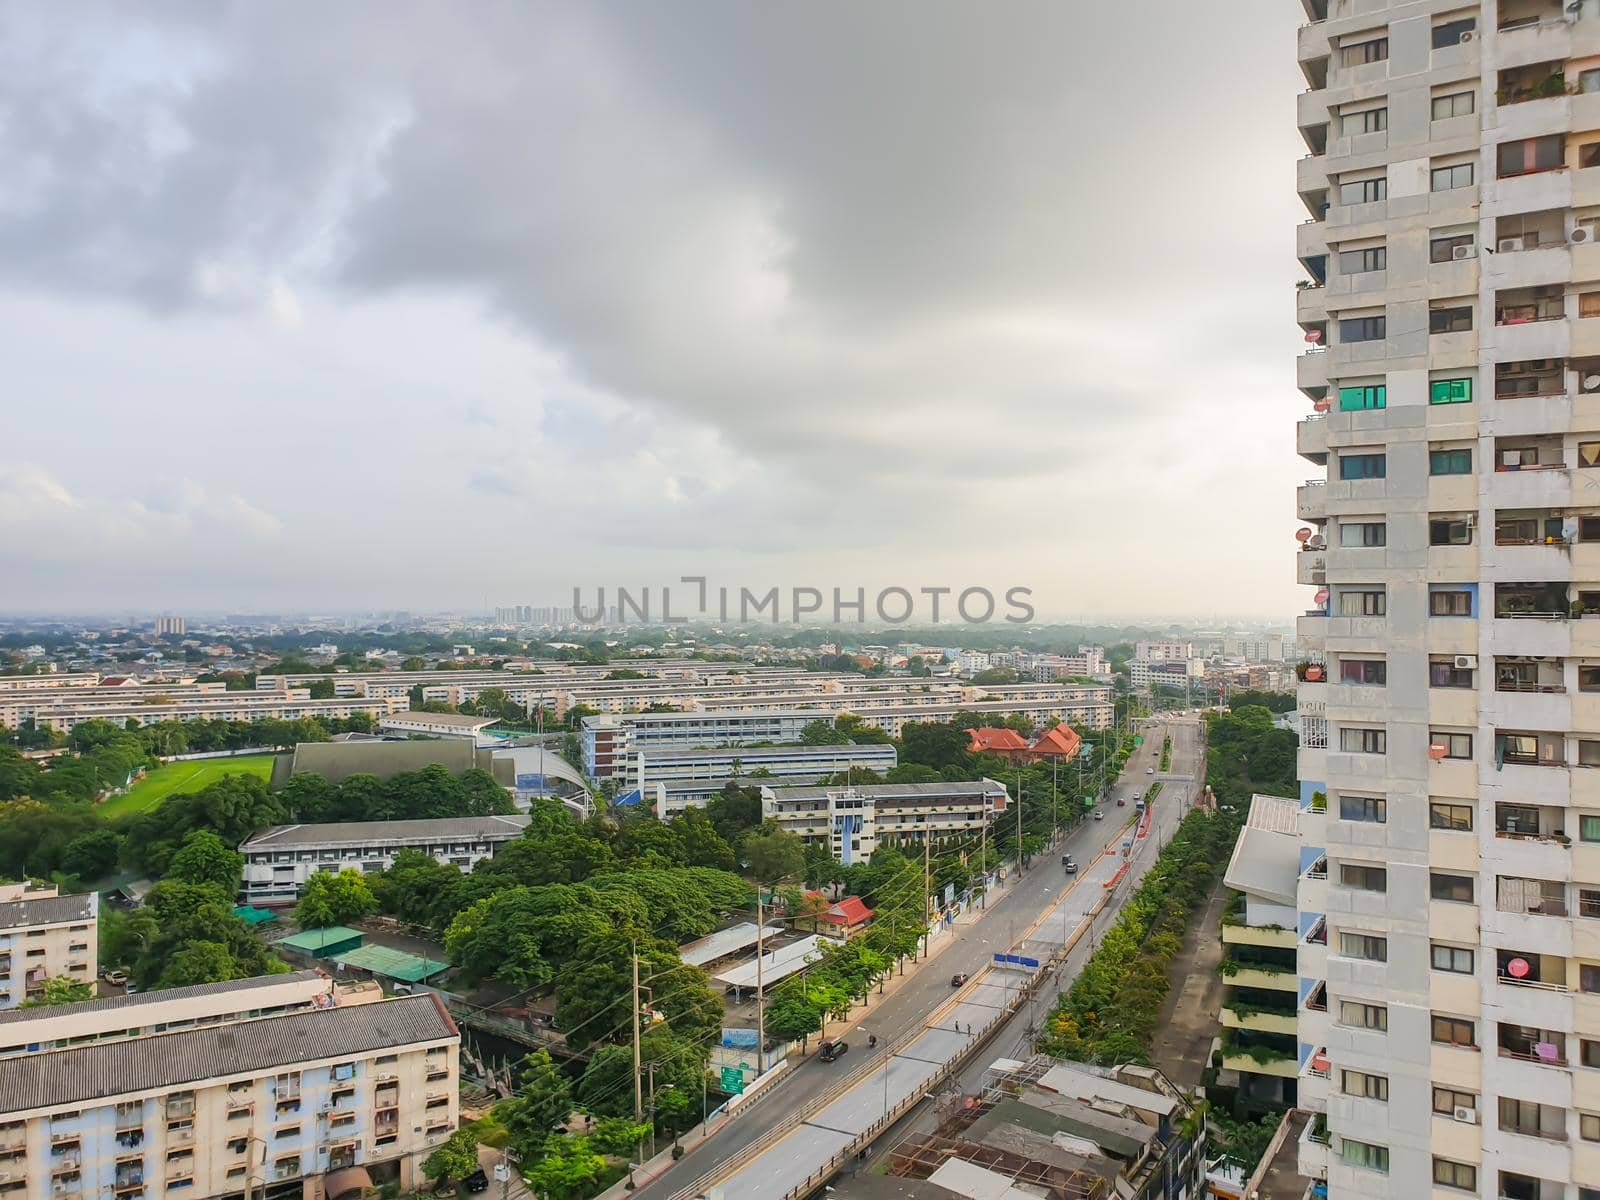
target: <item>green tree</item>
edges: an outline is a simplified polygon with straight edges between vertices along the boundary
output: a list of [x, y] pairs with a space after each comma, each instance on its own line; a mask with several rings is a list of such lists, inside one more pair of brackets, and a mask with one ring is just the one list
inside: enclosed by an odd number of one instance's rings
[[801, 731], [800, 738], [801, 744], [808, 745], [841, 744], [851, 741], [849, 734], [838, 729], [832, 719], [820, 718], [806, 724]]
[[775, 995], [765, 1014], [765, 1029], [769, 1036], [785, 1041], [801, 1040], [803, 1053], [809, 1036], [818, 1032], [822, 1026], [821, 1013], [799, 993], [786, 991]]
[[296, 921], [304, 928], [320, 928], [352, 922], [377, 910], [378, 904], [366, 876], [357, 868], [346, 868], [337, 873], [321, 872], [312, 875], [307, 881], [303, 894], [295, 909]]
[[83, 880], [97, 880], [113, 872], [117, 865], [122, 842], [121, 836], [113, 830], [103, 828], [80, 835], [65, 846], [60, 865], [62, 870]]
[[524, 1060], [517, 1095], [496, 1106], [495, 1115], [505, 1126], [513, 1143], [527, 1161], [542, 1151], [547, 1140], [568, 1118], [572, 1110], [571, 1086], [546, 1050], [540, 1049], [529, 1053]]
[[156, 988], [171, 988], [226, 981], [246, 977], [227, 945], [216, 942], [198, 940], [189, 942], [169, 956], [156, 984]]
[[172, 858], [167, 877], [186, 883], [214, 885], [230, 895], [236, 893], [242, 876], [244, 856], [226, 845], [214, 832], [201, 830], [189, 834], [184, 839], [181, 847]]
[[797, 835], [774, 826], [764, 826], [745, 835], [740, 845], [740, 855], [748, 872], [761, 883], [770, 886], [786, 880], [802, 876], [805, 870], [805, 856], [804, 843]]
[[86, 981], [78, 981], [66, 976], [55, 976], [45, 980], [41, 994], [37, 997], [26, 1000], [19, 1006], [25, 1008], [62, 1005], [81, 1002], [94, 998], [94, 985]]
[[550, 1140], [544, 1157], [527, 1170], [526, 1178], [534, 1193], [556, 1200], [573, 1200], [590, 1194], [606, 1168], [606, 1160], [594, 1151], [588, 1139], [566, 1136]]
[[456, 1130], [425, 1159], [421, 1168], [424, 1175], [437, 1186], [444, 1183], [456, 1183], [472, 1174], [479, 1167], [477, 1155], [478, 1140], [477, 1135], [471, 1128], [463, 1127]]

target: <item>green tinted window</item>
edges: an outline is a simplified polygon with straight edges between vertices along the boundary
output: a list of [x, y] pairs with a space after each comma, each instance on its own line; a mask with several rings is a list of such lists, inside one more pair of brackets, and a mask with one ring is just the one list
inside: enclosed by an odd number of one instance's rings
[[1434, 380], [1430, 386], [1430, 404], [1444, 404], [1469, 402], [1471, 398], [1471, 379], [1453, 379], [1451, 380]]

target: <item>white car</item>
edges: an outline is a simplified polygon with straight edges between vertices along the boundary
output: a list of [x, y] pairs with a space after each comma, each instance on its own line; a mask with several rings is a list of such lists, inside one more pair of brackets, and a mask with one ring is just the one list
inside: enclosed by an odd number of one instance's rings
[[1153, 775], [1155, 772], [1155, 768], [1150, 766], [1147, 770], [1147, 775]]

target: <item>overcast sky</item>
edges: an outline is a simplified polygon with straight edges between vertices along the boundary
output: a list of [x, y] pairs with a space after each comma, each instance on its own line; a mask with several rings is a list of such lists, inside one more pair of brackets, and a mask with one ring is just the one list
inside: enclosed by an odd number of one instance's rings
[[1290, 614], [1303, 603], [1293, 582], [1294, 421], [1309, 410], [1294, 388], [1295, 93], [1295, 5], [1279, 0], [1003, 3], [404, 3], [59, 5], [0, 1], [0, 610], [429, 608], [555, 602], [578, 586], [661, 583], [692, 573], [737, 586], [1031, 586], [1040, 615]]

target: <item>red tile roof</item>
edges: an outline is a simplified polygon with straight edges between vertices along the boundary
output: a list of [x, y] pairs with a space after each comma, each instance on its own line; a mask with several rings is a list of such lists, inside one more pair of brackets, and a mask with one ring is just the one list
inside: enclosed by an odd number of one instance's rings
[[1042, 735], [1034, 744], [1032, 748], [1033, 754], [1041, 756], [1074, 758], [1081, 750], [1081, 738], [1067, 724], [1059, 724]]
[[874, 913], [859, 897], [846, 897], [833, 905], [827, 914], [821, 915], [820, 920], [847, 928], [852, 928], [873, 919]]
[[969, 750], [973, 752], [1005, 752], [1024, 751], [1028, 749], [1028, 743], [1018, 732], [1009, 728], [981, 727], [969, 730]]

